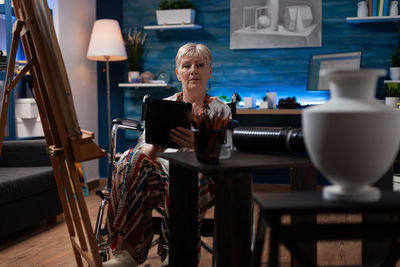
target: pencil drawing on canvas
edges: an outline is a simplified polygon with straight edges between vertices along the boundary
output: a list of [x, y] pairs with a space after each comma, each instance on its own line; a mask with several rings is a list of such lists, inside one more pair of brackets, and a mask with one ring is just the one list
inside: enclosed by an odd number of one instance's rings
[[321, 47], [322, 31], [321, 23], [322, 11], [321, 0], [231, 0], [231, 22], [230, 49], [277, 48], [310, 47]]

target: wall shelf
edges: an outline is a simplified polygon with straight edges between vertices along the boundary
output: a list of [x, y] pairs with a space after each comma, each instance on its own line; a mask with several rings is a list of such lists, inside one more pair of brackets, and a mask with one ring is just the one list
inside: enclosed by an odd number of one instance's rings
[[390, 83], [400, 83], [400, 80], [384, 80], [384, 82], [385, 84]]
[[178, 25], [154, 25], [144, 26], [144, 29], [151, 30], [177, 30], [190, 29], [194, 30], [197, 29], [201, 29], [202, 27], [201, 25], [191, 24], [180, 24]]
[[248, 109], [238, 108], [236, 112], [241, 115], [263, 114], [274, 115], [298, 115], [302, 114], [302, 109]]
[[399, 22], [400, 20], [400, 16], [370, 16], [368, 17], [347, 17], [346, 20], [349, 23], [357, 24], [362, 23], [369, 23], [388, 22]]
[[119, 83], [118, 86], [121, 87], [133, 87], [137, 88], [148, 87], [166, 87], [169, 85], [166, 83], [161, 84], [155, 83]]

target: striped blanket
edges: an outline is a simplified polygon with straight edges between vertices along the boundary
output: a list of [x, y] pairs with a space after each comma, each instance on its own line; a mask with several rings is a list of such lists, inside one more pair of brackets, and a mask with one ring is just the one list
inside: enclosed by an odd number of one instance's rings
[[[113, 250], [117, 249], [118, 242], [123, 241], [125, 245], [123, 249], [127, 249], [138, 264], [143, 263], [146, 259], [154, 234], [154, 230], [152, 216], [152, 210], [157, 206], [163, 206], [165, 215], [162, 225], [162, 233], [159, 239], [158, 249], [158, 253], [163, 260], [168, 253], [168, 235], [166, 217], [168, 220], [168, 174], [163, 171], [160, 164], [153, 160], [140, 150], [130, 149], [125, 152], [116, 165], [113, 174], [112, 187], [107, 217], [107, 228], [109, 239], [109, 243]], [[213, 198], [210, 188], [212, 188], [214, 184], [210, 178], [199, 175], [199, 224], [201, 224], [207, 210], [211, 205]], [[200, 251], [200, 241], [199, 243], [199, 253]]]

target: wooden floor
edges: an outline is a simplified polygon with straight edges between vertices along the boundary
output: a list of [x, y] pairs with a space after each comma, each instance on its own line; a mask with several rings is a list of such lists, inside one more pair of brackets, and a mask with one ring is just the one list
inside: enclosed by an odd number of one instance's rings
[[[58, 266], [63, 267], [76, 266], [75, 260], [70, 242], [66, 223], [61, 215], [57, 222], [50, 223], [44, 222], [0, 240], [0, 267], [31, 267]], [[93, 191], [86, 199], [88, 209], [93, 227], [95, 223], [98, 208], [101, 202], [99, 197]], [[148, 260], [140, 267], [156, 267], [161, 265], [160, 257], [157, 254], [156, 246], [149, 251]], [[202, 267], [211, 266], [211, 256], [207, 251], [202, 251], [202, 256], [200, 266]], [[212, 238], [208, 238], [204, 240], [211, 245], [212, 243]]]
[[[59, 217], [58, 222], [49, 223], [45, 222], [15, 234], [6, 238], [0, 239], [0, 267], [59, 266], [76, 266], [71, 246], [68, 239], [68, 233], [64, 219]], [[361, 260], [361, 245], [359, 241], [348, 241], [344, 242], [318, 242], [318, 264], [323, 265], [335, 265], [339, 266], [360, 264]], [[86, 201], [93, 225], [94, 224], [100, 202], [100, 198], [91, 192]], [[360, 217], [355, 215], [326, 217], [318, 217], [318, 222], [338, 221], [358, 221]], [[156, 252], [156, 247], [150, 250], [148, 260], [141, 266], [151, 267], [160, 266], [160, 260]], [[211, 255], [203, 250], [199, 267], [207, 267], [211, 266]], [[281, 266], [290, 266], [290, 255], [283, 246], [281, 249]], [[266, 261], [267, 256], [265, 252], [263, 266], [267, 266]], [[205, 241], [211, 245], [213, 239], [209, 238]], [[212, 216], [212, 212], [209, 212], [207, 216]]]

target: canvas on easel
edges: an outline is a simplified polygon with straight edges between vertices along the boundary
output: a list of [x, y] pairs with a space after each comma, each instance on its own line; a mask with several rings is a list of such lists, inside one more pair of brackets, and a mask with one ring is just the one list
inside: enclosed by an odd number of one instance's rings
[[[63, 60], [56, 36], [50, 12], [46, 0], [12, 0], [15, 13], [17, 19], [13, 27], [13, 35], [3, 96], [0, 123], [0, 153], [3, 139], [6, 120], [11, 91], [29, 70], [33, 77], [33, 92], [38, 108], [60, 198], [77, 266], [84, 266], [84, 261], [91, 266], [102, 266], [85, 201], [83, 196], [76, 163], [106, 156], [106, 152], [98, 147], [93, 141], [94, 134], [80, 128], [74, 106], [71, 90]], [[14, 77], [15, 58], [19, 39], [21, 41], [27, 61], [26, 66]]]

